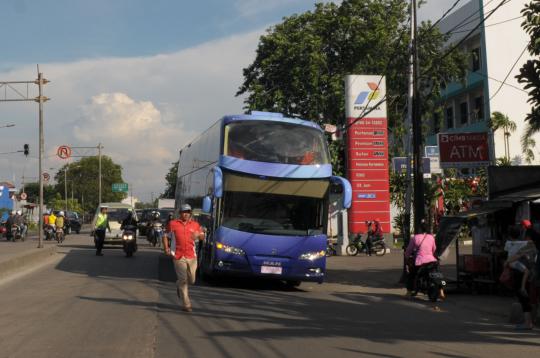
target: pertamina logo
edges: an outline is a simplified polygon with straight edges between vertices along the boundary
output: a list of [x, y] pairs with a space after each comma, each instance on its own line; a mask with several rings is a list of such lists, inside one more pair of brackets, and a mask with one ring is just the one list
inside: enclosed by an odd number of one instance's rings
[[355, 104], [356, 105], [363, 105], [366, 100], [370, 101], [375, 100], [379, 97], [380, 93], [380, 90], [378, 84], [373, 82], [367, 82], [368, 87], [372, 90], [370, 91], [363, 91], [359, 93], [356, 99]]

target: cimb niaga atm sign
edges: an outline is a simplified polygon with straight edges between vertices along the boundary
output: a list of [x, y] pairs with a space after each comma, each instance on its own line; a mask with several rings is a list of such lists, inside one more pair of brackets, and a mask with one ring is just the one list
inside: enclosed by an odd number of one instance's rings
[[478, 132], [476, 133], [471, 132], [467, 133], [439, 133], [438, 137], [440, 156], [440, 167], [445, 168], [474, 167], [488, 166], [490, 163], [489, 138], [488, 133], [484, 132]]

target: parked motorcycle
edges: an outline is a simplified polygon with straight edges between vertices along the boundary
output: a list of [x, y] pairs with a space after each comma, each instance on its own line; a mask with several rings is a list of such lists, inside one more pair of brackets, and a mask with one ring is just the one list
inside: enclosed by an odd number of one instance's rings
[[[362, 239], [362, 234], [358, 234], [353, 237], [353, 241], [346, 247], [346, 251], [347, 255], [352, 256], [356, 256], [360, 253], [364, 253], [368, 254], [368, 247], [366, 243]], [[387, 248], [385, 242], [383, 238], [378, 238], [372, 237], [372, 243], [371, 252], [378, 256], [384, 256]]]
[[123, 249], [126, 255], [126, 257], [131, 257], [137, 250], [136, 233], [136, 229], [138, 229], [134, 226], [127, 226], [126, 228], [125, 226], [123, 233], [122, 232]]
[[62, 228], [57, 228], [56, 230], [56, 234], [55, 234], [57, 242], [60, 243], [62, 243], [64, 241], [65, 237], [64, 229]]
[[440, 270], [438, 262], [434, 262], [420, 268], [416, 276], [416, 283], [415, 290], [413, 290], [413, 296], [420, 292], [426, 294], [431, 302], [436, 302], [440, 295], [441, 290], [444, 290], [446, 283], [443, 273]]
[[327, 242], [326, 256], [328, 257], [337, 255], [336, 245], [334, 241], [330, 239], [328, 239]]

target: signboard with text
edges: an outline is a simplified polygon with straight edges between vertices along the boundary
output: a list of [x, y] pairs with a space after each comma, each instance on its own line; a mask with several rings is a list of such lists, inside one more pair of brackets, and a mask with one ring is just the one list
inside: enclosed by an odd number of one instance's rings
[[438, 138], [440, 162], [441, 168], [455, 168], [466, 167], [466, 168], [487, 166], [490, 164], [489, 149], [489, 137], [487, 132], [469, 132], [467, 133], [439, 133]]
[[386, 103], [380, 101], [385, 98], [386, 92], [385, 78], [381, 76], [367, 76], [351, 75], [346, 77], [345, 83], [346, 89], [346, 114], [349, 127], [347, 131], [347, 152], [348, 160], [347, 165], [348, 171], [347, 176], [351, 183], [353, 192], [353, 202], [349, 214], [349, 232], [354, 233], [364, 233], [367, 229], [365, 222], [377, 219], [381, 222], [383, 232], [389, 233], [391, 228], [389, 186], [388, 149], [388, 137]]
[[128, 184], [126, 183], [113, 183], [112, 186], [112, 192], [128, 192]]

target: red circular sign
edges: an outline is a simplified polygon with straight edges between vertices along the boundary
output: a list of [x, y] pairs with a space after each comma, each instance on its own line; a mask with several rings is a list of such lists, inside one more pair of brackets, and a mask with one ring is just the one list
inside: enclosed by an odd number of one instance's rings
[[47, 173], [43, 173], [43, 178], [45, 181], [49, 181], [50, 177], [51, 176]]
[[27, 198], [27, 194], [24, 192], [20, 194], [20, 199], [22, 200], [26, 200]]
[[65, 145], [58, 147], [57, 154], [58, 157], [62, 159], [67, 159], [71, 157], [72, 151], [70, 147]]

